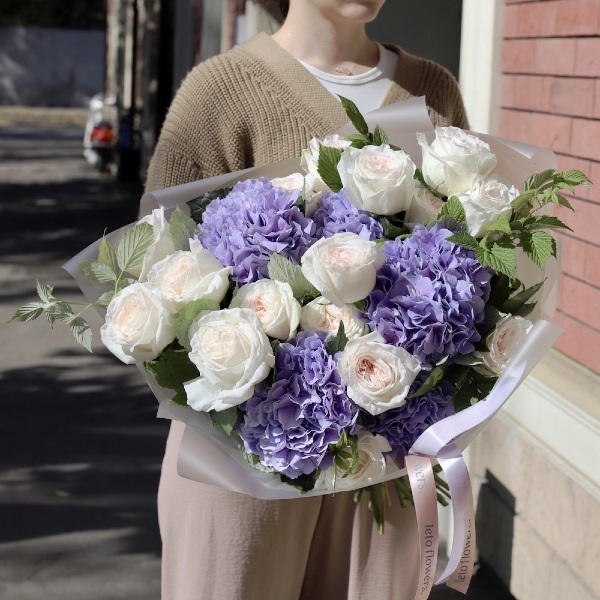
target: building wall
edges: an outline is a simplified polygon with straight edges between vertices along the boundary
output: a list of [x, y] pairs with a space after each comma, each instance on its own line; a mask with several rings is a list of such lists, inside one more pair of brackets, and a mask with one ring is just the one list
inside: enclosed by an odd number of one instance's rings
[[[504, 16], [499, 134], [508, 137], [552, 148], [558, 156], [558, 169], [580, 168], [595, 182], [600, 183], [600, 0], [507, 0]], [[562, 208], [554, 212], [574, 230], [562, 236], [564, 257], [560, 299], [556, 321], [566, 330], [556, 346], [559, 350], [596, 372], [600, 373], [600, 287], [600, 184], [590, 190], [580, 189], [573, 200], [574, 214]]]

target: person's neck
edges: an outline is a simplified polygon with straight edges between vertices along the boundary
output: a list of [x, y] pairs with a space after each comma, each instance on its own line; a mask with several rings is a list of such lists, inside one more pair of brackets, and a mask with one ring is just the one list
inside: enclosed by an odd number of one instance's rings
[[334, 73], [357, 74], [371, 69], [378, 63], [379, 53], [377, 45], [367, 37], [364, 24], [360, 23], [337, 23], [321, 19], [312, 19], [306, 23], [300, 16], [292, 19], [288, 17], [282, 26], [272, 37], [282, 48], [297, 59], [323, 71]]

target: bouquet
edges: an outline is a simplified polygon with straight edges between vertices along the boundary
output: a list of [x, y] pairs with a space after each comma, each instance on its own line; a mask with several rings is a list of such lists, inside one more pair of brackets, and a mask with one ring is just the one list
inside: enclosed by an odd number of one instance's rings
[[[463, 502], [469, 479], [452, 461], [552, 344], [557, 332], [540, 321], [542, 299], [554, 282], [545, 263], [557, 254], [556, 242], [548, 230], [567, 227], [546, 210], [552, 203], [571, 208], [563, 194], [589, 182], [584, 173], [547, 168], [516, 182], [511, 176], [531, 165], [513, 148], [451, 126], [413, 135], [423, 155], [413, 157], [392, 143], [380, 125], [371, 130], [352, 102], [342, 99], [356, 132], [312, 141], [300, 160], [301, 172], [291, 172], [289, 162], [274, 166], [276, 178], [255, 171], [202, 182], [200, 195], [194, 185], [166, 191], [177, 208], [158, 207], [133, 225], [104, 238], [76, 259], [81, 285], [105, 317], [100, 333], [103, 344], [123, 362], [140, 366], [161, 404], [161, 415], [185, 421], [191, 434], [193, 465], [180, 465], [181, 474], [211, 483], [211, 472], [229, 474], [230, 488], [262, 497], [290, 497], [348, 490], [368, 491], [376, 522], [382, 526], [390, 479], [402, 504], [414, 495], [422, 536], [422, 589], [425, 598], [431, 585], [430, 524], [435, 521], [435, 498]], [[29, 321], [45, 312], [49, 322], [67, 321], [79, 343], [90, 348], [91, 330], [74, 306], [54, 296], [53, 288], [37, 283], [40, 300], [17, 310], [12, 320]], [[461, 568], [472, 534], [472, 506], [463, 523], [457, 521], [449, 573], [458, 590], [469, 578]], [[488, 404], [477, 416], [471, 409]], [[409, 470], [410, 486], [401, 477]], [[441, 466], [448, 482], [438, 477]]]

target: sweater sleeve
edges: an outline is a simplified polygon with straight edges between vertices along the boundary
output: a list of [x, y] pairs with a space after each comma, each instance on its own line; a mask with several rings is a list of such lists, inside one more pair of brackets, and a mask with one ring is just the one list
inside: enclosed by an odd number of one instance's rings
[[217, 57], [195, 67], [184, 80], [171, 105], [162, 127], [161, 133], [149, 166], [145, 187], [147, 192], [246, 168], [245, 117], [230, 99], [231, 88], [224, 77], [224, 60]]

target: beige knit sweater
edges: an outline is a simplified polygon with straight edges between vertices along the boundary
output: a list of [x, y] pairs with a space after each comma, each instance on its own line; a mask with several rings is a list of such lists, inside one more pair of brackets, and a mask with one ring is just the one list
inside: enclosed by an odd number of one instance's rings
[[[249, 167], [299, 156], [312, 137], [322, 137], [336, 131], [348, 121], [340, 102], [331, 94], [297, 61], [267, 35], [263, 33], [223, 54], [210, 59], [195, 67], [184, 80], [170, 108], [149, 168], [146, 189], [150, 191]], [[424, 95], [434, 125], [452, 125], [467, 128], [467, 119], [457, 83], [448, 71], [434, 62], [414, 56], [395, 46], [388, 46], [400, 56], [394, 82], [383, 103], [387, 104]]]

